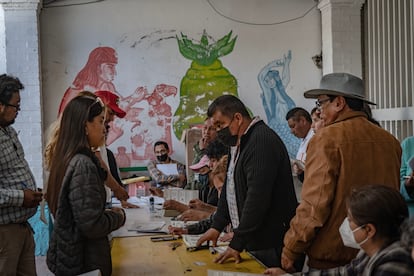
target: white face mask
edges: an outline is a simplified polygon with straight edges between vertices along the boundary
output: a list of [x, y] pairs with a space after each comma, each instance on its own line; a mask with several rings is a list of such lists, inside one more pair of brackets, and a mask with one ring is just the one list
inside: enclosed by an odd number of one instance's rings
[[354, 233], [363, 227], [364, 226], [360, 226], [353, 230], [350, 227], [350, 223], [347, 217], [346, 217], [340, 227], [339, 230], [342, 240], [345, 246], [357, 249], [361, 249], [361, 245], [363, 245], [368, 239], [368, 237], [363, 241], [359, 243], [356, 242], [354, 235]]

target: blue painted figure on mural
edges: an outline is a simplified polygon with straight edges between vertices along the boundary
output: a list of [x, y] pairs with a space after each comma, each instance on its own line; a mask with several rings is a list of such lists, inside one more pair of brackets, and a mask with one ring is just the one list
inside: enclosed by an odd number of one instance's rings
[[[298, 138], [291, 134], [289, 127], [286, 120], [286, 115], [288, 111], [296, 106], [294, 102], [285, 91], [290, 79], [289, 65], [292, 58], [290, 49], [288, 53], [283, 58], [274, 60], [265, 66], [260, 72], [258, 76], [258, 80], [262, 90], [261, 96], [263, 107], [265, 111], [268, 125], [279, 135], [287, 147], [289, 155], [294, 158], [299, 147], [300, 141]], [[279, 69], [282, 68], [282, 76], [280, 76]]]

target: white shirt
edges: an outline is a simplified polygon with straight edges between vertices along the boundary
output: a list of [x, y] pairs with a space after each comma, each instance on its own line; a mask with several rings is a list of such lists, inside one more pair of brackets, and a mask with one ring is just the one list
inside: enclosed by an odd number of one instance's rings
[[311, 127], [305, 138], [303, 138], [299, 147], [296, 157], [296, 159], [301, 161], [305, 163], [306, 159], [306, 152], [308, 144], [311, 138], [313, 137], [314, 133], [313, 129]]

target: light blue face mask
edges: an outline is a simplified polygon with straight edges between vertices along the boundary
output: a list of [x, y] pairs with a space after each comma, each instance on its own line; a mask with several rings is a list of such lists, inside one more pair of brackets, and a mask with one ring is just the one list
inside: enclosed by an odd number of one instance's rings
[[360, 226], [356, 228], [353, 231], [350, 227], [350, 222], [348, 218], [346, 217], [340, 227], [339, 230], [342, 240], [345, 246], [357, 249], [361, 249], [361, 245], [363, 245], [369, 238], [368, 236], [366, 239], [359, 243], [356, 242], [354, 235], [355, 232], [363, 228], [365, 225]]

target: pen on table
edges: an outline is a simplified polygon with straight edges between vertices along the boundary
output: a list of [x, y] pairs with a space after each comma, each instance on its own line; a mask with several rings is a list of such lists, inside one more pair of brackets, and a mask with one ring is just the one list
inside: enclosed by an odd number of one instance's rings
[[214, 255], [215, 254], [217, 253], [216, 249], [212, 246], [210, 246], [209, 249], [210, 253]]
[[203, 249], [207, 249], [210, 247], [207, 245], [200, 245], [202, 246], [189, 247], [188, 246], [187, 251], [194, 252], [192, 251], [197, 251]]
[[182, 244], [178, 242], [175, 242], [171, 244], [171, 247], [173, 251], [177, 249], [176, 248], [180, 246]]

